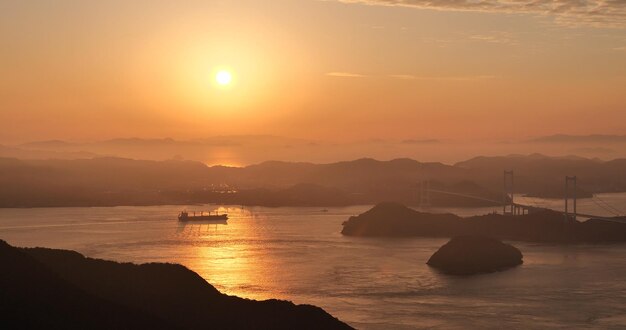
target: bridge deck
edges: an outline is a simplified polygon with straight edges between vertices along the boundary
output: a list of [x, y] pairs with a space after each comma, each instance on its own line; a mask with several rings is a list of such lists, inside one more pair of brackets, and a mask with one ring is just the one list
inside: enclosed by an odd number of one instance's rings
[[[466, 194], [430, 189], [428, 189], [428, 192], [432, 192], [457, 196], [470, 198], [494, 203], [502, 203], [502, 200], [498, 201], [486, 198]], [[626, 217], [624, 218], [609, 217], [576, 212], [577, 217], [592, 219], [596, 219], [620, 223], [626, 223]], [[528, 205], [517, 203], [513, 203], [514, 207], [519, 207], [525, 209], [541, 209], [555, 211], [560, 213], [565, 214], [565, 212], [548, 208]], [[568, 214], [573, 215], [571, 212]]]

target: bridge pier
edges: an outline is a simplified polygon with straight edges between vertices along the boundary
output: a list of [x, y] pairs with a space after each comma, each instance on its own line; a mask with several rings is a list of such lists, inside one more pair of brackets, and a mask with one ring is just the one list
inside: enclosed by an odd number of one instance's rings
[[577, 181], [577, 177], [575, 176], [569, 177], [571, 176], [566, 176], [565, 179], [564, 207], [564, 212], [566, 220], [569, 220], [570, 216], [569, 207], [568, 203], [569, 199], [572, 199], [573, 205], [573, 217], [575, 221], [577, 218], [577, 199], [576, 195]]
[[430, 181], [428, 180], [421, 180], [419, 184], [420, 193], [419, 200], [419, 207], [429, 207], [431, 206], [430, 193]]
[[[505, 215], [525, 215], [544, 210], [556, 211], [556, 210], [536, 205], [529, 205], [514, 203], [513, 175], [513, 171], [504, 171], [504, 189], [502, 205], [503, 209]], [[579, 215], [582, 218], [590, 218], [620, 223], [626, 223], [626, 219], [621, 219], [599, 215], [594, 215], [577, 212], [577, 176], [572, 177], [566, 176], [565, 185], [565, 197], [564, 199], [565, 209], [563, 213], [567, 221], [572, 217], [575, 221]], [[430, 189], [430, 183], [427, 179], [416, 184], [416, 193], [419, 184], [420, 197], [419, 198], [420, 206], [430, 206], [430, 192], [458, 196], [496, 203], [501, 201], [453, 192]], [[569, 205], [570, 198], [572, 201], [573, 210], [570, 214]]]
[[516, 211], [515, 209], [514, 196], [514, 180], [513, 171], [508, 171], [504, 170], [504, 179], [503, 184], [504, 188], [503, 203], [503, 215], [514, 215]]
[[513, 215], [524, 215], [529, 213], [529, 212], [528, 208], [523, 205], [519, 204], [514, 204], [514, 210]]

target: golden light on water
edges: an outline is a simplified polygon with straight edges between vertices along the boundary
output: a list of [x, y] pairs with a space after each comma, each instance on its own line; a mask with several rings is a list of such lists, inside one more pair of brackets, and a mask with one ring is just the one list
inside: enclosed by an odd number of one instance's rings
[[[214, 211], [229, 214], [229, 224], [186, 224], [180, 230], [179, 235], [192, 239], [197, 240], [197, 244], [190, 245], [185, 253], [188, 257], [181, 262], [197, 273], [223, 293], [253, 299], [287, 298], [284, 294], [268, 289], [268, 283], [272, 283], [273, 271], [277, 266], [273, 256], [260, 245], [253, 238], [258, 236], [260, 228], [252, 222], [244, 221], [245, 218], [253, 217], [250, 211], [235, 207], [220, 207]], [[233, 241], [229, 238], [234, 231], [239, 239]]]

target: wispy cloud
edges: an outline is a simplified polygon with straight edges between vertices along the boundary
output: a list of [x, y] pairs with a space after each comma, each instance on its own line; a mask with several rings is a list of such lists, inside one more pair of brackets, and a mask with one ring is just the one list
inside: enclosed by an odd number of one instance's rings
[[362, 78], [367, 76], [364, 75], [355, 73], [345, 72], [330, 72], [325, 74], [328, 76], [337, 77], [358, 78]]
[[386, 77], [395, 79], [408, 80], [429, 80], [452, 81], [469, 81], [484, 80], [496, 78], [496, 75], [480, 75], [458, 76], [425, 76], [406, 74], [375, 75], [369, 75], [371, 76], [356, 73], [346, 72], [329, 72], [324, 75], [333, 77], [348, 78], [382, 78]]
[[605, 27], [626, 28], [626, 1], [622, 0], [336, 0], [345, 3], [360, 3], [372, 5], [395, 6], [400, 6], [438, 10], [471, 11], [510, 13], [525, 13], [553, 17], [557, 23], [568, 25], [587, 25]]
[[484, 75], [462, 76], [421, 76], [413, 75], [400, 74], [396, 75], [389, 75], [389, 77], [398, 79], [409, 80], [429, 80], [452, 81], [469, 81], [484, 80], [496, 78], [496, 76], [492, 75]]
[[401, 140], [401, 144], [436, 144], [441, 142], [440, 140], [434, 139], [407, 139], [402, 141]]
[[517, 42], [510, 33], [501, 31], [495, 31], [489, 34], [480, 34], [470, 35], [469, 38], [470, 41], [474, 41], [481, 42], [497, 44], [507, 44], [512, 45], [517, 44]]
[[623, 47], [617, 47], [613, 48], [613, 50], [620, 51], [626, 51], [626, 46], [621, 46]]
[[505, 31], [498, 31], [494, 30], [492, 31], [488, 31], [480, 34], [468, 32], [459, 33], [455, 37], [449, 38], [423, 38], [422, 41], [426, 43], [432, 44], [438, 47], [445, 47], [449, 45], [463, 43], [486, 43], [502, 45], [518, 45], [519, 43], [517, 38], [513, 33]]
[[413, 80], [417, 78], [417, 76], [404, 74], [398, 74], [396, 75], [389, 75], [389, 77], [398, 79], [409, 80]]

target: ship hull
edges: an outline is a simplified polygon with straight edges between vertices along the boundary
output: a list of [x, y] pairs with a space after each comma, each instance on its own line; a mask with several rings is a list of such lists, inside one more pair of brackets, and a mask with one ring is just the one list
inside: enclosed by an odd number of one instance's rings
[[189, 222], [190, 221], [224, 221], [228, 219], [228, 217], [225, 213], [220, 215], [210, 215], [190, 216], [179, 216], [179, 221]]

